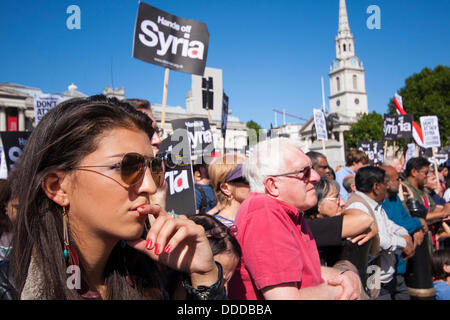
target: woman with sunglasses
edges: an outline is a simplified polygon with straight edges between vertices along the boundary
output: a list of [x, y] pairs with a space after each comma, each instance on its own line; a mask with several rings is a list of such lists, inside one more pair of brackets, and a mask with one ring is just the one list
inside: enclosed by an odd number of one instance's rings
[[[203, 228], [184, 217], [177, 218], [169, 215], [158, 206], [150, 203], [150, 197], [164, 180], [164, 169], [162, 161], [154, 157], [150, 141], [153, 130], [148, 117], [127, 104], [100, 95], [87, 98], [76, 98], [61, 103], [46, 114], [32, 133], [16, 166], [13, 193], [18, 196], [19, 204], [12, 250], [10, 255], [11, 281], [20, 299], [155, 299], [166, 298], [164, 266], [186, 273], [185, 286], [188, 298], [197, 299], [225, 298], [225, 292], [223, 288], [220, 264], [216, 263]], [[150, 214], [156, 218], [149, 231], [145, 227]]]
[[241, 203], [249, 196], [250, 192], [249, 184], [242, 175], [242, 162], [244, 162], [246, 158], [245, 156], [237, 154], [226, 154], [221, 157], [214, 159], [209, 166], [209, 173], [211, 185], [215, 188], [214, 190], [217, 198], [219, 207], [214, 217], [228, 227], [234, 226], [234, 221], [238, 210]]

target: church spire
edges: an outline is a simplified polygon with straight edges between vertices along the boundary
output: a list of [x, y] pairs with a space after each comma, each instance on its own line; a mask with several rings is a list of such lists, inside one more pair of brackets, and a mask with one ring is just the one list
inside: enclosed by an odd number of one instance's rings
[[338, 37], [347, 36], [351, 34], [350, 28], [349, 25], [347, 12], [346, 5], [346, 1], [344, 0], [340, 0], [339, 7], [339, 20]]
[[348, 20], [348, 17], [346, 5], [346, 0], [339, 0], [339, 22], [338, 33], [336, 37], [336, 55], [337, 59], [346, 59], [350, 57], [354, 56], [355, 52], [354, 51], [354, 38], [351, 32]]

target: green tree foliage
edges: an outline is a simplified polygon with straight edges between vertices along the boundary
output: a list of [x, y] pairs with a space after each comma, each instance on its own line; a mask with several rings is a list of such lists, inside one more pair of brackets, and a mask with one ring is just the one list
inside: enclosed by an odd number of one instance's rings
[[[405, 86], [398, 91], [403, 100], [403, 106], [407, 113], [412, 114], [416, 122], [420, 125], [420, 116], [434, 115], [438, 116], [441, 141], [441, 145], [449, 144], [450, 132], [450, 67], [439, 65], [433, 70], [425, 68], [419, 73], [414, 74], [405, 80]], [[388, 106], [389, 113], [396, 114], [395, 105], [392, 97]]]
[[383, 116], [374, 111], [369, 114], [365, 114], [355, 123], [354, 123], [349, 131], [344, 133], [344, 136], [346, 148], [356, 148], [358, 141], [381, 141], [383, 132]]
[[[251, 120], [246, 123], [246, 124], [248, 135], [248, 145], [252, 145], [260, 140], [260, 136], [262, 132], [262, 128], [259, 124], [252, 120]], [[256, 138], [255, 136], [256, 133]]]

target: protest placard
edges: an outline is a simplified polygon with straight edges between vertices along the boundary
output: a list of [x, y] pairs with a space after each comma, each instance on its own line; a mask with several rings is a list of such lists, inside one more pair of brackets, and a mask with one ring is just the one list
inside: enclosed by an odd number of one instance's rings
[[8, 132], [0, 132], [0, 135], [2, 142], [6, 165], [8, 174], [14, 167], [15, 162], [16, 162], [21, 154], [24, 147], [31, 133], [32, 132], [16, 131], [12, 132], [6, 131]]
[[319, 109], [314, 109], [314, 117], [315, 127], [318, 141], [319, 140], [324, 140], [324, 141], [328, 140], [328, 136], [326, 124], [326, 121], [324, 113]]
[[402, 115], [392, 115], [384, 114], [383, 137], [383, 141], [395, 141], [401, 139], [408, 138], [412, 138], [412, 125], [413, 119], [412, 115], [408, 114]]
[[43, 94], [35, 94], [33, 98], [34, 102], [34, 106], [35, 124], [37, 125], [39, 122], [48, 111], [60, 103], [63, 99], [63, 97], [59, 95]]
[[415, 143], [409, 143], [411, 144], [407, 144], [407, 149], [405, 155], [404, 168], [406, 168], [406, 164], [411, 158], [415, 157], [416, 145]]
[[419, 155], [421, 157], [422, 157], [426, 158], [429, 162], [434, 163], [435, 159], [437, 164], [439, 166], [446, 162], [450, 157], [450, 152], [440, 148], [435, 152], [433, 157], [433, 152], [432, 148], [420, 148]]
[[[223, 96], [223, 100], [222, 113], [221, 120], [222, 118], [221, 127], [222, 136], [225, 140], [226, 134], [227, 124], [228, 122], [229, 98], [224, 91]], [[224, 149], [225, 151], [225, 147], [224, 145]]]
[[160, 146], [161, 153], [168, 159], [169, 164], [166, 168], [165, 179], [168, 185], [168, 189], [166, 199], [166, 211], [178, 214], [193, 215], [196, 213], [195, 192], [193, 176], [190, 153], [190, 144], [186, 129], [177, 129], [172, 135], [163, 140]]
[[384, 153], [383, 144], [380, 140], [380, 142], [372, 141], [359, 141], [357, 144], [357, 149], [362, 151], [365, 152], [368, 157], [371, 164], [376, 164], [383, 163], [384, 159]]
[[141, 2], [139, 4], [134, 34], [133, 57], [157, 65], [174, 70], [202, 76], [205, 68], [208, 50], [209, 40], [209, 34], [206, 25], [201, 22], [193, 20], [181, 18], [161, 10], [145, 3]]
[[6, 180], [8, 176], [7, 170], [6, 159], [4, 151], [3, 146], [0, 146], [0, 179], [2, 179]]
[[210, 128], [210, 124], [206, 118], [198, 117], [192, 117], [194, 118], [189, 118], [172, 120], [171, 122], [173, 130], [180, 129], [186, 129], [188, 134], [189, 140], [191, 144], [191, 156], [195, 159], [200, 158], [203, 156], [209, 157], [214, 151], [214, 145], [212, 132]]
[[439, 128], [438, 120], [437, 116], [422, 116], [424, 117], [420, 117], [421, 127], [423, 132], [423, 136], [424, 144], [426, 148], [439, 147], [441, 146]]

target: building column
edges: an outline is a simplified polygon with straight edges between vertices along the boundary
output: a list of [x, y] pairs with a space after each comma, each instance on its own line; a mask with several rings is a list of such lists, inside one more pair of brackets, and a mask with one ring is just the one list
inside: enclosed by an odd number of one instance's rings
[[6, 114], [5, 109], [4, 107], [0, 107], [0, 131], [7, 131], [6, 118]]
[[25, 131], [25, 121], [24, 110], [21, 108], [19, 108], [18, 111], [18, 131]]

